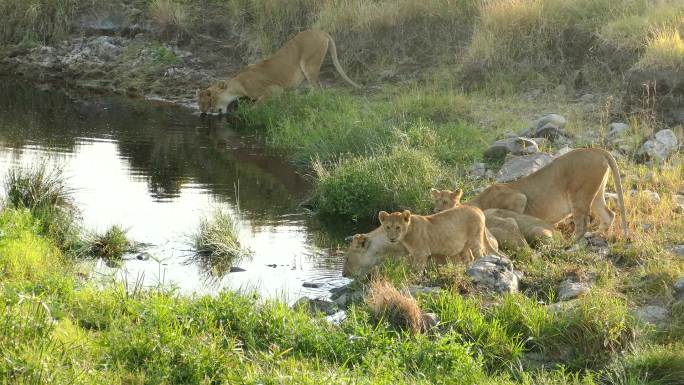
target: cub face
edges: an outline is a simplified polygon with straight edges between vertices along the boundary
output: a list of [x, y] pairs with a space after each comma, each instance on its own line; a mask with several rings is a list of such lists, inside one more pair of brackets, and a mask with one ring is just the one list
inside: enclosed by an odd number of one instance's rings
[[381, 211], [378, 216], [381, 225], [389, 241], [393, 243], [399, 242], [405, 235], [409, 227], [411, 218], [411, 214], [409, 210], [406, 210], [402, 212], [395, 212], [391, 214], [384, 211]]
[[200, 112], [204, 114], [211, 111], [212, 107], [212, 93], [210, 88], [203, 90], [197, 90], [196, 95]]
[[454, 191], [448, 190], [439, 190], [432, 188], [430, 191], [434, 209], [434, 212], [440, 212], [452, 208], [460, 203], [460, 199], [464, 193], [460, 188]]
[[352, 237], [350, 245], [347, 251], [345, 263], [344, 264], [342, 273], [344, 277], [349, 277], [358, 273], [366, 270], [373, 266], [374, 262], [368, 254], [368, 252], [370, 241], [365, 234], [357, 234]]

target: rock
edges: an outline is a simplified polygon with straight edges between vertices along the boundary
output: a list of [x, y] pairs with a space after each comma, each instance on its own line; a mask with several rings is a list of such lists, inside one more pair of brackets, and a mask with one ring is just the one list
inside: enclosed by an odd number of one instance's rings
[[333, 302], [321, 299], [314, 299], [303, 297], [294, 303], [293, 307], [304, 306], [310, 314], [314, 315], [320, 312], [324, 313], [326, 316], [330, 316], [336, 314], [339, 310]]
[[684, 245], [676, 245], [671, 247], [670, 246], [669, 250], [671, 253], [680, 258], [684, 258]]
[[639, 320], [643, 322], [652, 324], [657, 325], [661, 325], [667, 320], [668, 316], [668, 310], [662, 306], [656, 305], [647, 305], [638, 308], [634, 310], [634, 316]]
[[547, 310], [549, 313], [557, 316], [570, 310], [572, 310], [578, 306], [578, 300], [576, 299], [567, 301], [550, 304], [546, 306]]
[[615, 203], [619, 202], [618, 201], [618, 195], [617, 193], [605, 192], [604, 195], [604, 199], [607, 201], [611, 201]]
[[146, 261], [150, 259], [151, 255], [150, 253], [146, 252], [142, 252], [138, 254], [137, 253], [136, 258], [137, 260]]
[[678, 299], [684, 299], [684, 277], [680, 277], [674, 284], [675, 294]]
[[[661, 203], [660, 202], [660, 197], [658, 193], [650, 190], [641, 190], [640, 195], [645, 197], [650, 203], [655, 204]], [[633, 196], [635, 195], [633, 192]]]
[[232, 273], [241, 272], [247, 271], [245, 269], [235, 266], [231, 266], [229, 270], [231, 274]]
[[622, 144], [626, 141], [629, 131], [628, 132], [629, 127], [626, 123], [618, 122], [614, 122], [609, 124], [607, 134], [605, 139], [605, 143], [613, 146], [617, 146]]
[[266, 264], [267, 267], [276, 268], [277, 266], [277, 264]]
[[681, 124], [684, 125], [684, 110], [682, 110], [676, 115], [675, 120], [675, 121], [677, 124]]
[[549, 164], [554, 159], [551, 155], [544, 153], [536, 153], [536, 154], [514, 157], [507, 157], [506, 161], [499, 172], [496, 181], [501, 183], [515, 180], [528, 175], [536, 171]]
[[564, 155], [573, 150], [572, 148], [566, 145], [556, 151], [553, 155], [554, 158]]
[[415, 285], [412, 285], [407, 288], [411, 296], [416, 297], [419, 295], [429, 295], [438, 294], [443, 290], [439, 287], [427, 287]]
[[124, 24], [126, 23], [126, 16], [118, 12], [114, 12], [103, 17], [99, 17], [92, 14], [87, 14], [81, 18], [79, 26], [85, 35], [114, 35], [124, 28]]
[[563, 139], [567, 139], [570, 135], [563, 130], [567, 121], [563, 116], [556, 114], [548, 114], [538, 120], [529, 128], [521, 133], [520, 136], [533, 137], [540, 137], [545, 138], [553, 142]]
[[513, 293], [518, 291], [518, 284], [521, 277], [522, 273], [513, 269], [513, 264], [509, 259], [491, 255], [489, 255], [478, 259], [467, 268], [466, 274], [476, 286], [480, 287], [487, 290], [499, 293]]
[[666, 129], [657, 132], [653, 138], [646, 141], [642, 146], [639, 154], [647, 156], [650, 159], [658, 162], [662, 162], [668, 159], [671, 154], [678, 149], [678, 140], [675, 133], [671, 129]]
[[580, 102], [585, 103], [589, 103], [593, 102], [594, 98], [594, 95], [590, 93], [586, 93], [588, 94], [583, 94], [579, 99]]
[[331, 323], [337, 325], [341, 324], [347, 317], [346, 311], [342, 310], [341, 310], [331, 315], [326, 316], [326, 320]]
[[678, 213], [684, 213], [684, 195], [678, 194], [672, 194], [672, 200], [675, 207], [674, 206], [674, 211]]
[[539, 152], [539, 148], [537, 143], [531, 139], [522, 137], [517, 137], [513, 138], [509, 138], [498, 140], [485, 150], [484, 155], [485, 157], [495, 159], [502, 159], [509, 153], [513, 155], [526, 155]]
[[423, 313], [422, 315], [423, 329], [427, 331], [438, 326], [440, 320], [437, 314], [435, 313]]
[[654, 229], [654, 225], [650, 223], [642, 223], [642, 230], [645, 232], [649, 232]]
[[474, 163], [468, 170], [468, 176], [473, 179], [480, 179], [485, 177], [487, 172], [486, 165], [485, 163], [477, 162], [479, 163]]
[[119, 55], [120, 51], [120, 47], [116, 43], [113, 37], [105, 36], [100, 36], [91, 41], [88, 45], [92, 49], [93, 53], [101, 59], [107, 61], [112, 60]]
[[319, 288], [322, 286], [318, 283], [308, 282], [304, 282], [302, 285], [303, 287], [308, 288]]
[[559, 300], [563, 301], [567, 301], [573, 299], [583, 296], [589, 293], [591, 287], [590, 284], [583, 282], [575, 282], [571, 280], [567, 279], [562, 282], [559, 286], [558, 291], [558, 296]]

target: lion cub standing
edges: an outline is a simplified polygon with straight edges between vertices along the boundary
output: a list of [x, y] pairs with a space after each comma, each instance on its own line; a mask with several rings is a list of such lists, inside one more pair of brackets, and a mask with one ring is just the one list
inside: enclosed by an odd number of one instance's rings
[[470, 260], [474, 257], [479, 257], [492, 253], [501, 255], [490, 243], [485, 236], [485, 218], [482, 210], [472, 207], [460, 206], [436, 214], [425, 216], [413, 215], [407, 210], [390, 214], [384, 211], [380, 212], [378, 217], [388, 239], [392, 243], [400, 242], [406, 248], [410, 255], [412, 264], [419, 269], [423, 269], [427, 262], [428, 257], [432, 255], [440, 255], [463, 260]]

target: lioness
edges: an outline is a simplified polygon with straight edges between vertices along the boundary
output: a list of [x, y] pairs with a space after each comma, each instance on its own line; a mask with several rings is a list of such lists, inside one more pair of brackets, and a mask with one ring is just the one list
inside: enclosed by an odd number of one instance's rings
[[575, 226], [574, 235], [575, 242], [585, 235], [588, 224], [589, 214], [592, 210], [600, 221], [599, 232], [608, 230], [612, 225], [615, 215], [606, 205], [604, 197], [605, 188], [610, 172], [613, 174], [614, 182], [618, 195], [624, 236], [627, 237], [627, 226], [622, 187], [617, 165], [611, 154], [601, 149], [586, 148], [573, 150], [553, 160], [550, 164], [527, 176], [512, 182], [496, 184], [489, 187], [468, 203], [483, 210], [494, 208], [506, 209], [533, 216], [553, 225], [572, 215]]
[[422, 270], [426, 266], [427, 258], [431, 255], [438, 255], [465, 260], [471, 260], [476, 257], [491, 253], [502, 255], [491, 244], [485, 236], [485, 218], [483, 212], [475, 207], [460, 206], [455, 208], [427, 216], [413, 215], [407, 210], [390, 214], [384, 211], [380, 212], [378, 216], [382, 227], [389, 241], [393, 243], [399, 242], [406, 248], [410, 255], [412, 264], [417, 268]]
[[349, 277], [353, 275], [361, 275], [367, 273], [374, 266], [380, 263], [386, 256], [401, 257], [408, 255], [406, 248], [400, 243], [389, 242], [381, 226], [368, 233], [364, 234], [357, 234], [352, 237], [350, 245], [348, 249], [342, 273], [344, 277]]
[[197, 90], [197, 95], [200, 112], [204, 113], [208, 112], [217, 113], [226, 112], [229, 104], [240, 97], [247, 97], [260, 102], [271, 94], [297, 87], [305, 78], [311, 87], [317, 86], [321, 66], [329, 46], [334, 66], [343, 79], [356, 88], [361, 88], [347, 76], [339, 62], [334, 41], [327, 33], [319, 30], [312, 29], [298, 33], [295, 37], [288, 41], [274, 54], [268, 58], [258, 63], [249, 65], [235, 76], [227, 81], [222, 80], [202, 91]]

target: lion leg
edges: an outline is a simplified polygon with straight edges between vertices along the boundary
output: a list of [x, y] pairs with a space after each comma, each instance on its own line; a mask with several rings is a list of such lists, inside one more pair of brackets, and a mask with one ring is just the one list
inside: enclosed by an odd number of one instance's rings
[[615, 213], [608, 208], [605, 199], [605, 186], [607, 179], [608, 174], [607, 173], [599, 190], [592, 203], [592, 211], [598, 219], [600, 223], [599, 225], [598, 232], [604, 232], [608, 231], [611, 227], [613, 223], [615, 217]]
[[588, 214], [589, 214], [586, 208], [581, 206], [573, 206], [572, 215], [574, 226], [575, 226], [573, 238], [575, 242], [576, 241], [580, 240], [586, 233], [589, 223], [590, 218]]
[[283, 92], [284, 90], [282, 87], [274, 85], [270, 86], [269, 86], [265, 89], [263, 94], [256, 98], [256, 100], [255, 104], [259, 105], [263, 103], [266, 99], [275, 94], [279, 94]]
[[320, 86], [318, 82], [320, 73], [320, 69], [325, 58], [325, 55], [327, 50], [327, 46], [322, 50], [318, 50], [303, 58], [300, 62], [300, 67], [308, 83], [311, 88], [316, 88]]

